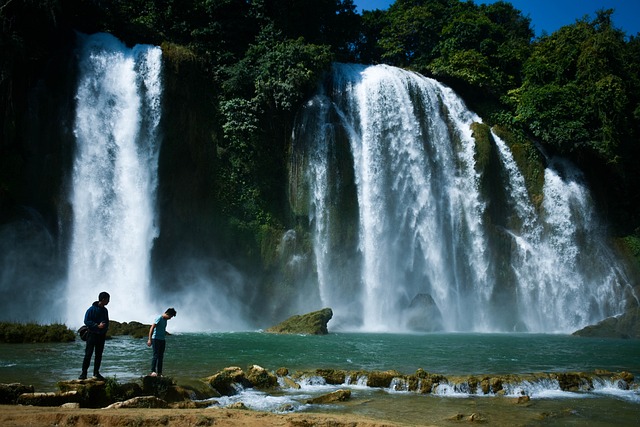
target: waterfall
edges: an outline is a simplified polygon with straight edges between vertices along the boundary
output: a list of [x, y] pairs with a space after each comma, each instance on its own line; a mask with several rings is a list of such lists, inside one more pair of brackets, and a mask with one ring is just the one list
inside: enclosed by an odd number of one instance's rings
[[509, 230], [515, 242], [515, 254], [512, 264], [517, 280], [518, 310], [521, 315], [521, 321], [534, 331], [564, 331], [577, 329], [624, 310], [624, 300], [622, 296], [627, 283], [625, 275], [606, 243], [606, 233], [596, 215], [590, 195], [580, 171], [568, 162], [560, 158], [551, 159], [545, 171], [544, 199], [540, 215], [536, 217], [534, 208], [527, 196], [524, 181], [505, 142], [493, 133], [495, 141], [508, 174], [508, 183], [516, 213], [524, 223], [520, 230]]
[[[308, 197], [308, 218], [312, 233], [321, 306], [333, 307], [335, 324], [346, 329], [373, 331], [507, 331], [513, 328], [538, 332], [571, 331], [623, 310], [624, 275], [606, 246], [604, 234], [596, 218], [585, 186], [580, 183], [579, 174], [559, 160], [551, 162], [545, 174], [544, 201], [541, 214], [531, 204], [522, 178], [505, 143], [493, 135], [507, 180], [503, 191], [507, 200], [505, 210], [518, 221], [500, 232], [514, 242], [498, 253], [496, 226], [487, 220], [489, 200], [480, 191], [482, 175], [475, 162], [476, 146], [470, 125], [481, 122], [450, 89], [432, 79], [393, 67], [335, 64], [330, 82], [306, 105], [293, 134], [293, 162], [307, 170], [302, 184], [307, 191], [297, 190], [296, 197]], [[504, 272], [501, 259], [510, 261]]]
[[67, 295], [67, 324], [81, 324], [85, 309], [97, 298], [99, 292], [106, 291], [111, 294], [110, 314], [113, 319], [124, 321], [148, 319], [150, 268], [150, 252], [157, 233], [155, 202], [159, 142], [158, 127], [161, 111], [161, 48], [141, 44], [130, 49], [112, 36], [104, 33], [90, 36], [80, 35], [79, 64], [75, 125], [76, 149], [72, 175], [70, 201], [73, 211], [73, 228], [69, 259], [69, 272]]

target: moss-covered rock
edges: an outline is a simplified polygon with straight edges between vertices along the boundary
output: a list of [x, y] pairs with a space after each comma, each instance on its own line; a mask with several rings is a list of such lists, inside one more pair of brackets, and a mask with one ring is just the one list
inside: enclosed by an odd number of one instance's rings
[[316, 369], [316, 375], [320, 376], [325, 379], [327, 384], [344, 384], [347, 374], [347, 372], [343, 370], [331, 369]]
[[294, 315], [281, 323], [266, 330], [268, 333], [291, 334], [327, 335], [328, 332], [327, 324], [334, 314], [330, 308], [324, 308], [324, 309], [303, 315]]
[[546, 165], [543, 156], [533, 142], [522, 137], [518, 137], [503, 127], [499, 126], [493, 126], [492, 131], [508, 145], [512, 153], [514, 160], [523, 176], [529, 196], [535, 206], [540, 206], [543, 199], [544, 173]]
[[397, 371], [393, 370], [387, 371], [372, 371], [367, 374], [367, 386], [372, 387], [384, 388], [388, 388], [394, 378], [403, 377], [403, 374]]
[[276, 376], [260, 366], [256, 365], [252, 365], [248, 370], [246, 377], [253, 387], [259, 389], [268, 389], [276, 387], [278, 384], [277, 378]]

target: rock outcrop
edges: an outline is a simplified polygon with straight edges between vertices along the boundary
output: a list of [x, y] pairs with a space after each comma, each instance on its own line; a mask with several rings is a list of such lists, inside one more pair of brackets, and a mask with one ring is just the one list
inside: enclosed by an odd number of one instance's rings
[[324, 309], [306, 314], [302, 315], [295, 315], [277, 325], [267, 329], [266, 332], [270, 333], [287, 334], [297, 334], [320, 335], [324, 335], [328, 334], [328, 329], [327, 324], [334, 314], [330, 308], [324, 308]]
[[637, 307], [629, 310], [622, 315], [608, 318], [603, 320], [595, 325], [591, 325], [584, 328], [573, 333], [574, 336], [589, 337], [594, 337], [636, 339], [640, 339], [640, 308]]
[[[237, 394], [246, 388], [272, 389], [279, 393], [279, 389], [295, 389], [311, 380], [315, 383], [338, 385], [340, 389], [324, 395], [306, 398], [306, 404], [322, 404], [343, 402], [351, 398], [349, 384], [421, 394], [440, 393], [440, 388], [465, 390], [470, 394], [502, 396], [510, 396], [514, 404], [527, 405], [531, 402], [525, 390], [529, 386], [538, 384], [555, 389], [572, 392], [590, 392], [604, 386], [627, 390], [639, 390], [633, 374], [625, 371], [616, 373], [602, 370], [591, 372], [565, 372], [521, 374], [444, 376], [419, 369], [413, 374], [404, 374], [394, 370], [382, 371], [354, 371], [321, 369], [291, 373], [285, 368], [278, 369], [276, 374], [256, 365], [250, 365], [246, 372], [238, 367], [228, 367], [203, 380], [203, 387], [210, 386], [208, 393], [177, 385], [170, 378], [144, 377], [142, 386], [132, 383], [119, 385], [113, 378], [105, 381], [91, 380], [75, 380], [59, 382], [59, 393], [35, 393], [32, 387], [19, 384], [0, 384], [0, 391], [5, 391], [5, 402], [36, 406], [64, 406], [88, 408], [200, 408], [219, 405], [210, 397]], [[235, 402], [229, 407], [244, 408], [242, 402]], [[17, 392], [28, 390], [16, 397]], [[282, 411], [292, 410], [290, 406]], [[516, 395], [513, 390], [521, 390]]]
[[21, 394], [28, 393], [34, 393], [34, 387], [29, 385], [29, 386], [18, 383], [13, 383], [9, 384], [0, 384], [0, 404], [15, 404], [18, 398]]

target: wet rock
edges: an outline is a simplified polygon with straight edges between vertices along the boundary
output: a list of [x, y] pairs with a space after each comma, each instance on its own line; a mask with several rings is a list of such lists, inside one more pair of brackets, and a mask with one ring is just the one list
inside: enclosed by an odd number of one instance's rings
[[122, 401], [143, 395], [142, 389], [138, 383], [128, 383], [120, 384], [113, 378], [108, 378], [105, 381], [94, 379], [61, 381], [56, 384], [61, 392], [76, 391], [80, 397], [79, 402], [82, 407], [97, 408], [104, 407], [116, 401]]
[[229, 396], [237, 394], [238, 390], [234, 385], [237, 385], [243, 388], [251, 387], [251, 383], [246, 379], [244, 371], [239, 367], [228, 367], [209, 377], [203, 380], [219, 393], [223, 395]]
[[79, 403], [80, 399], [80, 396], [77, 391], [70, 391], [66, 392], [45, 392], [23, 393], [17, 398], [16, 403], [21, 405], [40, 406], [51, 407], [60, 406], [66, 403]]
[[625, 371], [624, 371], [612, 376], [614, 377], [612, 378], [619, 378], [626, 382], [628, 384], [626, 385], [631, 384], [634, 380], [634, 375], [629, 372]]
[[371, 371], [367, 376], [367, 386], [372, 387], [384, 388], [388, 388], [391, 384], [392, 380], [397, 377], [402, 377], [403, 375], [397, 371], [393, 370], [387, 371]]
[[327, 384], [344, 384], [347, 374], [347, 372], [343, 370], [329, 369], [318, 369], [314, 372], [320, 377], [324, 378]]
[[290, 404], [291, 403], [286, 403], [277, 408], [276, 412], [282, 413], [287, 412], [293, 412], [295, 409], [294, 405]]
[[248, 370], [246, 377], [252, 387], [259, 389], [270, 389], [278, 386], [277, 377], [260, 366], [258, 365], [252, 365]]
[[34, 387], [30, 385], [29, 386], [18, 383], [11, 383], [9, 384], [0, 384], [0, 404], [15, 404], [19, 396], [24, 393], [34, 393]]
[[526, 404], [530, 402], [530, 397], [526, 395], [522, 395], [524, 396], [518, 396], [518, 397], [514, 399], [514, 403], [519, 404]]
[[473, 413], [467, 417], [467, 421], [477, 423], [484, 423], [488, 422], [488, 420], [484, 415], [476, 413]]
[[558, 373], [551, 376], [558, 381], [561, 390], [566, 391], [571, 391], [575, 392], [580, 391], [587, 391], [593, 389], [592, 381], [590, 377], [584, 373], [576, 372], [569, 372], [565, 373]]
[[328, 329], [327, 324], [334, 314], [330, 308], [325, 308], [321, 310], [303, 315], [295, 315], [291, 317], [279, 324], [267, 329], [266, 332], [270, 333], [287, 334], [299, 334], [320, 335], [324, 335], [328, 334]]
[[300, 385], [290, 378], [288, 377], [282, 377], [282, 383], [283, 381], [285, 387], [292, 389], [300, 389], [301, 387]]
[[234, 403], [229, 405], [224, 408], [229, 409], [240, 409], [244, 410], [248, 408], [241, 402], [236, 402]]
[[351, 395], [351, 390], [347, 389], [341, 389], [331, 393], [313, 398], [306, 401], [307, 404], [326, 404], [345, 401], [350, 399]]
[[117, 402], [107, 406], [107, 409], [134, 408], [168, 408], [167, 402], [155, 396], [140, 396], [121, 402]]
[[[169, 403], [191, 400], [206, 399], [212, 397], [218, 397], [220, 393], [216, 393], [213, 389], [204, 390], [205, 385], [200, 389], [186, 385], [177, 385], [173, 379], [169, 377], [160, 377], [144, 376], [141, 392], [136, 395], [153, 395]], [[136, 396], [127, 396], [130, 398]]]

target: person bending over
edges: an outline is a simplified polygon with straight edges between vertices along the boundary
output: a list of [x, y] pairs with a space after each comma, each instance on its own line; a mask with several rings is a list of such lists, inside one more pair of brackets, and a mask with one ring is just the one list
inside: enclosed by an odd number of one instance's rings
[[165, 312], [156, 319], [150, 328], [148, 337], [147, 346], [153, 347], [152, 366], [150, 376], [162, 376], [163, 362], [164, 354], [166, 346], [166, 341], [165, 341], [167, 321], [176, 316], [177, 312], [174, 308], [168, 308]]

